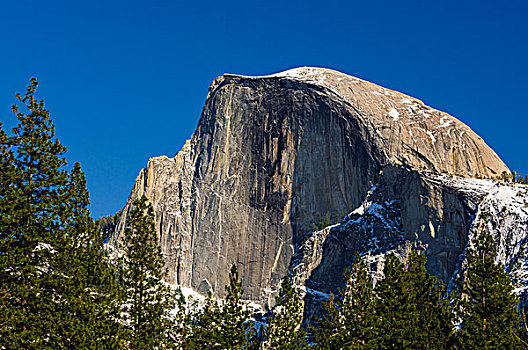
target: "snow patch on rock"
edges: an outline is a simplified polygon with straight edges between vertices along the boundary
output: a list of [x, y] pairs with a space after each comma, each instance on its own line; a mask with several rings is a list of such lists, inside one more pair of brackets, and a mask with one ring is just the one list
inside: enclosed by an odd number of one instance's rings
[[400, 118], [400, 114], [399, 113], [395, 108], [391, 108], [390, 113], [389, 111], [389, 116], [393, 118], [394, 121], [398, 120]]

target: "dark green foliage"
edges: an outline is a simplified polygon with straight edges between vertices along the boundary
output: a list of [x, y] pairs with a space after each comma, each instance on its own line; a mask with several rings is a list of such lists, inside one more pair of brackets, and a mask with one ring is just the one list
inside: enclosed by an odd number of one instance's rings
[[174, 324], [169, 314], [170, 310], [174, 309], [178, 301], [170, 286], [164, 283], [163, 278], [167, 275], [154, 223], [154, 214], [152, 206], [144, 196], [133, 202], [133, 208], [128, 215], [125, 228], [125, 232], [121, 247], [123, 255], [120, 259], [120, 282], [126, 293], [123, 305], [123, 311], [128, 330], [127, 347], [131, 349], [157, 349], [166, 348], [170, 344], [169, 340], [178, 336], [173, 334]]
[[284, 276], [281, 285], [274, 309], [266, 328], [267, 338], [265, 349], [274, 350], [288, 350], [303, 349], [307, 347], [305, 339], [306, 333], [302, 327], [303, 306], [297, 293], [288, 276]]
[[317, 231], [321, 230], [330, 225], [330, 218], [329, 213], [326, 213], [325, 218], [318, 222], [317, 224], [313, 223], [312, 225], [312, 229], [313, 231]]
[[12, 108], [19, 121], [10, 137], [0, 131], [0, 259], [0, 338], [3, 346], [14, 349], [71, 348], [114, 348], [118, 345], [119, 331], [114, 304], [113, 274], [108, 268], [104, 251], [88, 211], [89, 202], [85, 179], [77, 163], [70, 174], [64, 168], [66, 164], [64, 157], [66, 150], [55, 137], [53, 124], [43, 101], [36, 101], [35, 94], [38, 83], [33, 77], [25, 95], [17, 95], [18, 102], [28, 111], [24, 114], [16, 104]]
[[236, 265], [232, 265], [229, 276], [230, 283], [226, 287], [227, 295], [222, 305], [219, 322], [221, 333], [221, 338], [225, 340], [225, 348], [230, 349], [242, 349], [257, 348], [256, 334], [248, 305], [242, 301], [243, 290], [242, 290]]
[[375, 290], [379, 300], [377, 307], [378, 322], [377, 331], [378, 335], [377, 340], [379, 348], [386, 349], [444, 349], [448, 347], [451, 338], [453, 325], [453, 317], [447, 300], [444, 296], [444, 285], [425, 271], [426, 256], [410, 252], [407, 259], [407, 267], [393, 255], [389, 255], [385, 261], [384, 278], [376, 286]]
[[103, 236], [105, 241], [108, 241], [110, 237], [115, 231], [120, 219], [121, 215], [121, 209], [118, 212], [112, 215], [101, 217], [96, 220], [97, 231]]
[[213, 299], [211, 294], [209, 293], [201, 310], [196, 310], [190, 315], [191, 321], [191, 335], [185, 339], [183, 348], [191, 350], [205, 349], [209, 348], [214, 349], [217, 343], [218, 331], [218, 324], [217, 319], [219, 316], [220, 309], [217, 301]]
[[36, 101], [34, 95], [38, 84], [33, 78], [24, 97], [17, 94], [18, 101], [28, 110], [26, 114], [22, 113], [17, 105], [11, 107], [20, 122], [13, 130], [13, 136], [7, 137], [2, 131], [2, 168], [6, 170], [2, 175], [1, 204], [0, 255], [1, 253], [0, 279], [3, 291], [1, 323], [2, 341], [10, 347], [17, 348], [35, 347], [45, 342], [53, 322], [55, 292], [50, 285], [52, 279], [49, 274], [49, 263], [53, 253], [53, 242], [60, 227], [61, 196], [59, 192], [67, 182], [67, 172], [62, 168], [67, 164], [62, 155], [67, 151], [54, 136], [54, 128], [43, 102]]
[[482, 232], [474, 239], [474, 247], [466, 249], [467, 268], [465, 272], [461, 290], [462, 295], [461, 308], [462, 321], [458, 346], [463, 349], [505, 349], [526, 348], [526, 344], [522, 344], [517, 331], [521, 325], [521, 319], [517, 310], [518, 300], [514, 294], [511, 281], [502, 267], [496, 263], [496, 245], [492, 237], [488, 233]]
[[108, 264], [107, 254], [104, 249], [103, 238], [98, 232], [88, 209], [89, 199], [85, 177], [80, 168], [79, 163], [75, 163], [69, 177], [68, 183], [64, 189], [64, 204], [62, 212], [62, 226], [65, 234], [57, 237], [54, 259], [49, 263], [57, 273], [54, 279], [56, 289], [61, 298], [55, 312], [55, 317], [58, 321], [53, 343], [62, 348], [73, 348], [100, 349], [117, 348], [121, 345], [124, 329], [118, 322], [120, 317], [119, 298], [119, 290], [115, 280], [115, 273]]
[[356, 256], [354, 263], [346, 275], [346, 286], [340, 290], [338, 299], [331, 295], [330, 300], [324, 304], [326, 314], [317, 327], [310, 330], [317, 349], [444, 349], [449, 347], [452, 338], [453, 316], [444, 293], [444, 285], [425, 271], [425, 256], [411, 252], [407, 258], [407, 267], [393, 255], [389, 255], [385, 261], [384, 278], [378, 282], [374, 291], [371, 277], [364, 263]]
[[528, 348], [528, 321], [526, 309], [524, 305], [521, 305], [521, 310], [520, 308], [521, 314], [521, 324], [517, 330], [517, 333], [520, 339], [521, 344], [525, 346], [525, 348]]
[[178, 288], [175, 292], [174, 299], [176, 303], [176, 313], [173, 317], [172, 321], [168, 325], [168, 329], [166, 330], [167, 338], [167, 344], [166, 349], [170, 349], [179, 350], [184, 349], [184, 344], [187, 338], [190, 334], [190, 316], [187, 312], [187, 303], [185, 298], [180, 289]]
[[339, 303], [334, 294], [331, 294], [328, 301], [322, 304], [325, 313], [323, 318], [319, 320], [316, 326], [311, 326], [309, 330], [313, 344], [312, 348], [319, 350], [323, 350], [340, 349], [343, 342], [344, 334], [339, 330], [342, 328], [341, 319], [341, 315]]
[[312, 328], [312, 334], [313, 340], [316, 344], [315, 349], [368, 349], [372, 348], [376, 337], [375, 328], [377, 320], [375, 313], [375, 299], [372, 288], [372, 279], [364, 263], [360, 259], [359, 255], [356, 255], [353, 265], [345, 274], [345, 286], [340, 291], [337, 300], [333, 294], [327, 303], [324, 304], [325, 312], [325, 317], [319, 321], [318, 328]]
[[242, 350], [259, 349], [259, 344], [249, 308], [241, 299], [243, 292], [239, 280], [237, 268], [233, 264], [229, 276], [230, 283], [226, 287], [227, 295], [224, 301], [219, 304], [209, 295], [202, 310], [197, 313], [193, 318], [192, 335], [187, 340], [183, 347], [186, 349], [217, 349]]
[[504, 172], [501, 175], [498, 179], [501, 180], [509, 182], [517, 183], [522, 184], [528, 184], [528, 175], [522, 176], [522, 174], [513, 170], [512, 170], [510, 175]]

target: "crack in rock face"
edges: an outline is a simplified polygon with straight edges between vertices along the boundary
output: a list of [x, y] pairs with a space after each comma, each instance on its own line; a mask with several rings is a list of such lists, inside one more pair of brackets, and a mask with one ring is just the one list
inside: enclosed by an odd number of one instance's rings
[[[265, 307], [272, 306], [280, 279], [291, 270], [296, 272], [297, 283], [318, 298], [334, 290], [340, 283], [343, 269], [356, 251], [369, 259], [373, 273], [381, 272], [384, 254], [396, 250], [403, 256], [410, 249], [423, 251], [428, 256], [427, 269], [447, 282], [462, 263], [460, 257], [475, 231], [477, 214], [484, 209], [497, 212], [493, 228], [501, 245], [500, 261], [524, 261], [519, 258], [526, 225], [522, 207], [526, 192], [523, 186], [501, 186], [512, 189], [499, 192], [504, 201], [495, 201], [496, 182], [486, 179], [510, 171], [491, 148], [468, 127], [450, 115], [426, 106], [419, 100], [348, 75], [327, 69], [303, 67], [264, 77], [252, 77], [224, 74], [212, 83], [196, 130], [175, 157], [153, 157], [137, 178], [111, 242], [116, 242], [122, 234], [126, 217], [135, 198], [145, 194], [154, 206], [159, 239], [169, 272], [169, 282], [205, 293], [210, 292], [223, 298], [231, 264], [238, 265], [245, 297]], [[527, 279], [519, 274], [518, 281]], [[506, 211], [500, 210], [506, 201]]]

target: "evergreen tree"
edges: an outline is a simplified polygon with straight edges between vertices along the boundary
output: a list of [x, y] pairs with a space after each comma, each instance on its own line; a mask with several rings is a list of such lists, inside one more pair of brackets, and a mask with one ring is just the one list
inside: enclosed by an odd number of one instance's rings
[[186, 349], [239, 350], [243, 350], [259, 349], [259, 344], [257, 336], [253, 323], [250, 311], [247, 304], [243, 302], [241, 298], [243, 293], [239, 279], [237, 268], [233, 264], [229, 276], [229, 285], [226, 286], [227, 295], [224, 301], [220, 304], [209, 295], [202, 310], [198, 314], [194, 316], [192, 334], [188, 339], [184, 347]]
[[267, 336], [267, 340], [264, 348], [271, 350], [291, 350], [308, 348], [305, 339], [306, 333], [302, 327], [303, 306], [297, 293], [288, 276], [285, 276], [282, 281], [278, 296], [276, 298], [276, 303], [266, 329]]
[[57, 303], [56, 291], [52, 288], [53, 279], [50, 275], [50, 261], [54, 253], [54, 241], [60, 229], [60, 209], [63, 203], [59, 192], [67, 182], [67, 172], [62, 168], [67, 164], [63, 156], [66, 150], [55, 137], [54, 128], [44, 102], [35, 100], [35, 94], [38, 83], [33, 77], [24, 97], [17, 93], [17, 98], [20, 104], [28, 110], [25, 115], [16, 105], [11, 106], [20, 123], [13, 130], [13, 135], [9, 137], [2, 132], [2, 168], [7, 170], [2, 176], [1, 205], [0, 252], [1, 256], [0, 281], [3, 294], [2, 300], [1, 331], [2, 343], [9, 348], [41, 348], [50, 343], [50, 335], [55, 323], [53, 317]]
[[190, 315], [187, 311], [187, 304], [186, 299], [180, 288], [176, 289], [174, 297], [176, 302], [176, 308], [175, 313], [172, 321], [169, 325], [169, 327], [166, 332], [167, 336], [167, 349], [171, 349], [178, 350], [185, 349], [184, 345], [187, 339], [190, 335]]
[[104, 253], [93, 230], [87, 207], [89, 203], [85, 180], [77, 164], [70, 175], [64, 168], [66, 164], [64, 157], [66, 150], [55, 136], [53, 123], [43, 101], [36, 101], [35, 96], [38, 83], [33, 77], [24, 96], [16, 94], [21, 107], [14, 105], [12, 108], [19, 121], [11, 136], [7, 136], [4, 131], [0, 131], [0, 270], [0, 342], [6, 348], [24, 349], [29, 348], [116, 348], [119, 336], [119, 327], [109, 304], [113, 297], [111, 293], [113, 284]]
[[104, 241], [107, 242], [116, 230], [118, 224], [122, 213], [120, 209], [119, 211], [114, 214], [98, 218], [96, 221], [97, 231], [104, 237]]
[[341, 315], [341, 308], [339, 304], [339, 299], [336, 300], [336, 296], [332, 293], [331, 293], [328, 301], [321, 304], [324, 310], [324, 317], [318, 321], [318, 323], [314, 326], [310, 326], [309, 331], [311, 339], [313, 344], [312, 348], [319, 350], [326, 350], [341, 349], [344, 341], [343, 339], [342, 324], [343, 317]]
[[154, 214], [152, 206], [144, 195], [133, 202], [133, 208], [127, 216], [124, 238], [121, 247], [123, 254], [120, 260], [120, 281], [126, 293], [123, 305], [123, 312], [125, 316], [125, 322], [129, 330], [128, 349], [160, 349], [170, 346], [169, 340], [174, 338], [174, 335], [169, 333], [174, 329], [170, 311], [176, 307], [177, 302], [171, 288], [162, 280], [166, 275], [166, 270], [154, 222]]
[[375, 290], [379, 301], [377, 305], [377, 314], [379, 318], [377, 324], [377, 346], [382, 349], [446, 349], [450, 343], [453, 325], [453, 317], [447, 300], [444, 296], [444, 285], [425, 271], [425, 256], [414, 253], [409, 253], [407, 267], [394, 255], [389, 255], [385, 261], [384, 278], [376, 286]]
[[9, 233], [13, 229], [9, 229], [11, 220], [10, 216], [14, 211], [14, 190], [13, 186], [16, 178], [16, 169], [14, 163], [14, 156], [12, 151], [9, 146], [9, 139], [3, 129], [3, 124], [0, 122], [0, 339], [5, 339], [9, 338], [12, 319], [10, 313], [11, 304], [14, 300], [11, 299], [12, 290], [8, 284], [12, 283], [14, 276], [11, 278], [10, 263], [7, 251], [10, 241]]
[[408, 257], [408, 266], [406, 271], [410, 276], [412, 283], [412, 287], [417, 295], [415, 300], [419, 314], [418, 319], [418, 324], [420, 329], [417, 333], [421, 349], [446, 349], [452, 345], [454, 328], [454, 315], [450, 305], [450, 301], [445, 289], [443, 282], [436, 277], [429, 275], [425, 268], [426, 258], [424, 254], [419, 254], [412, 252]]
[[520, 312], [521, 310], [521, 324], [519, 328], [517, 333], [520, 339], [521, 344], [528, 348], [528, 321], [526, 309], [525, 305], [521, 305]]
[[88, 208], [90, 203], [89, 196], [86, 186], [86, 180], [79, 163], [75, 163], [69, 176], [69, 180], [63, 191], [64, 203], [62, 210], [62, 226], [64, 234], [57, 236], [57, 242], [54, 257], [50, 262], [53, 272], [57, 272], [55, 278], [55, 288], [61, 296], [61, 300], [55, 312], [57, 328], [54, 333], [54, 344], [65, 348], [107, 349], [120, 347], [123, 337], [123, 328], [120, 324], [119, 290], [115, 280], [115, 272], [108, 263], [103, 236], [99, 234]]
[[247, 349], [258, 348], [256, 333], [254, 326], [250, 309], [246, 303], [242, 301], [243, 290], [242, 290], [237, 267], [233, 264], [230, 271], [229, 278], [229, 285], [226, 286], [227, 295], [222, 305], [220, 316], [220, 321], [221, 337], [225, 342], [226, 349]]
[[332, 295], [327, 303], [324, 304], [325, 312], [325, 316], [320, 322], [318, 328], [312, 329], [312, 334], [316, 349], [371, 349], [376, 336], [375, 331], [376, 318], [375, 311], [376, 300], [372, 291], [373, 286], [371, 277], [363, 261], [356, 255], [353, 265], [349, 270], [345, 272], [345, 287], [339, 290], [339, 295], [337, 299]]
[[527, 345], [522, 342], [517, 333], [518, 329], [521, 325], [521, 319], [517, 309], [518, 301], [513, 292], [513, 286], [503, 267], [496, 263], [496, 245], [490, 234], [482, 232], [474, 239], [474, 246], [466, 250], [467, 268], [465, 272], [461, 290], [462, 296], [461, 306], [462, 314], [462, 321], [460, 330], [459, 347], [463, 349], [505, 349], [526, 348]]
[[189, 336], [184, 339], [184, 344], [183, 349], [193, 350], [208, 349], [220, 349], [219, 341], [217, 339], [220, 333], [218, 320], [220, 316], [220, 307], [217, 301], [212, 296], [210, 292], [206, 298], [203, 306], [201, 309], [197, 309], [195, 304], [194, 312], [191, 312], [190, 316], [191, 330]]

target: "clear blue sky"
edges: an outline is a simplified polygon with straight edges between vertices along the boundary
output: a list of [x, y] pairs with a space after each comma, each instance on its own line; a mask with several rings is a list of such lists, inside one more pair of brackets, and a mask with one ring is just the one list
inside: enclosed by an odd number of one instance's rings
[[224, 72], [261, 75], [305, 65], [333, 68], [420, 98], [427, 104], [448, 112], [473, 127], [511, 168], [528, 174], [528, 161], [526, 155], [528, 56], [528, 6], [526, 1], [333, 1], [142, 1], [106, 1], [19, 0], [0, 2], [0, 120], [10, 127], [14, 121], [10, 109], [15, 92], [23, 90], [32, 75], [40, 81], [40, 96], [48, 102], [60, 141], [69, 148], [68, 162], [80, 161], [88, 179], [94, 217], [113, 213], [123, 206], [139, 171], [151, 156], [163, 155], [173, 156], [194, 130], [201, 112], [209, 83]]

